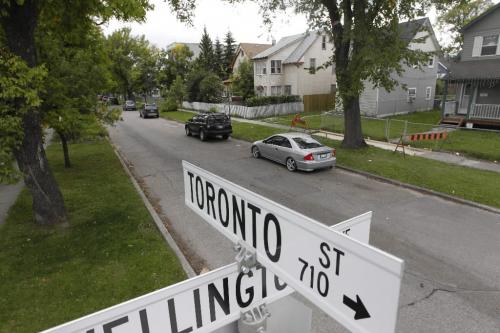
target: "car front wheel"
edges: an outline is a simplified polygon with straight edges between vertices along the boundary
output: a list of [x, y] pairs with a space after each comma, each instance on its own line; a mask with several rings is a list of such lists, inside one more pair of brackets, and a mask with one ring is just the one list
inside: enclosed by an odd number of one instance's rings
[[185, 128], [185, 132], [187, 136], [191, 136], [192, 134], [189, 128], [189, 127], [186, 126]]
[[288, 158], [286, 161], [286, 166], [288, 170], [289, 171], [293, 172], [297, 170], [297, 166], [295, 160], [291, 158]]
[[255, 158], [260, 158], [261, 155], [259, 150], [257, 146], [253, 146], [255, 147], [252, 147], [252, 156]]

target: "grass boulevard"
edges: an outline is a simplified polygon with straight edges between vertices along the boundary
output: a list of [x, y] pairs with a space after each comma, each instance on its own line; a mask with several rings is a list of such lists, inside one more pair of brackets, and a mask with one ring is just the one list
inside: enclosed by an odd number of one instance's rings
[[65, 226], [44, 227], [33, 225], [31, 211], [31, 199], [28, 191], [24, 190], [10, 211], [7, 221], [0, 229], [0, 281], [0, 332], [37, 332], [175, 283], [184, 280], [186, 276], [174, 253], [168, 248], [139, 196], [128, 178], [108, 141], [101, 140], [71, 145], [73, 167], [69, 169], [64, 168], [61, 150], [57, 143], [48, 148], [48, 157], [64, 196], [68, 211], [69, 223]]

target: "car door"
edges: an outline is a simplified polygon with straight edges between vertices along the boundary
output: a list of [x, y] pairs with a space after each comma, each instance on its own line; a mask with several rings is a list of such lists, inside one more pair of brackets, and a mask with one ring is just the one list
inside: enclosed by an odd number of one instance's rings
[[198, 128], [199, 116], [194, 116], [189, 124], [189, 128], [192, 133], [197, 134], [198, 132]]
[[285, 138], [281, 136], [276, 136], [269, 142], [268, 147], [268, 158], [273, 160], [277, 162], [284, 163], [281, 161], [280, 154], [281, 154], [280, 149], [281, 145], [282, 145]]
[[274, 148], [274, 141], [276, 138], [276, 136], [273, 136], [263, 141], [262, 145], [259, 145], [259, 147], [260, 153], [263, 157], [272, 159], [271, 154], [272, 156], [272, 151]]
[[275, 150], [276, 160], [281, 163], [285, 164], [288, 157], [292, 155], [292, 146], [288, 138], [284, 137], [280, 137], [283, 138], [277, 144], [277, 149]]

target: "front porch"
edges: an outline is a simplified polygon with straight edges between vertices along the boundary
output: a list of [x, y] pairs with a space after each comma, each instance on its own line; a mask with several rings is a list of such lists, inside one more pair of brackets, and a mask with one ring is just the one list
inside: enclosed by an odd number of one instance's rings
[[479, 125], [492, 126], [500, 126], [500, 80], [494, 80], [489, 79], [485, 80], [475, 80], [471, 82], [455, 82], [458, 86], [456, 98], [451, 101], [447, 100], [446, 91], [445, 92], [443, 107], [442, 111], [444, 123], [458, 123], [458, 122], [470, 124], [469, 126]]

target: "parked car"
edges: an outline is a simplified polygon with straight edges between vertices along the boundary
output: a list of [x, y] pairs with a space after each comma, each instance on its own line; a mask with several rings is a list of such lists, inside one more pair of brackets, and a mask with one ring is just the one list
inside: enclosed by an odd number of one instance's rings
[[120, 104], [118, 98], [113, 96], [114, 97], [109, 97], [108, 99], [108, 103], [112, 105], [118, 105]]
[[252, 156], [255, 158], [263, 157], [285, 165], [289, 171], [303, 170], [304, 171], [311, 171], [323, 168], [333, 168], [336, 163], [336, 152], [335, 148], [331, 148], [324, 145], [314, 139], [309, 135], [304, 133], [284, 133], [269, 137], [264, 140], [254, 142], [251, 149]]
[[201, 141], [205, 141], [209, 137], [219, 136], [220, 135], [223, 139], [227, 139], [232, 133], [232, 128], [231, 121], [230, 117], [223, 113], [202, 113], [188, 120], [185, 125], [185, 131], [187, 136], [195, 135], [199, 135]]
[[129, 100], [127, 100], [123, 106], [123, 111], [129, 111], [129, 110], [133, 111], [137, 110], [136, 106], [135, 101]]
[[144, 104], [143, 108], [139, 111], [140, 117], [144, 118], [153, 117], [157, 118], [159, 117], [159, 113], [158, 108], [156, 105], [157, 104]]

